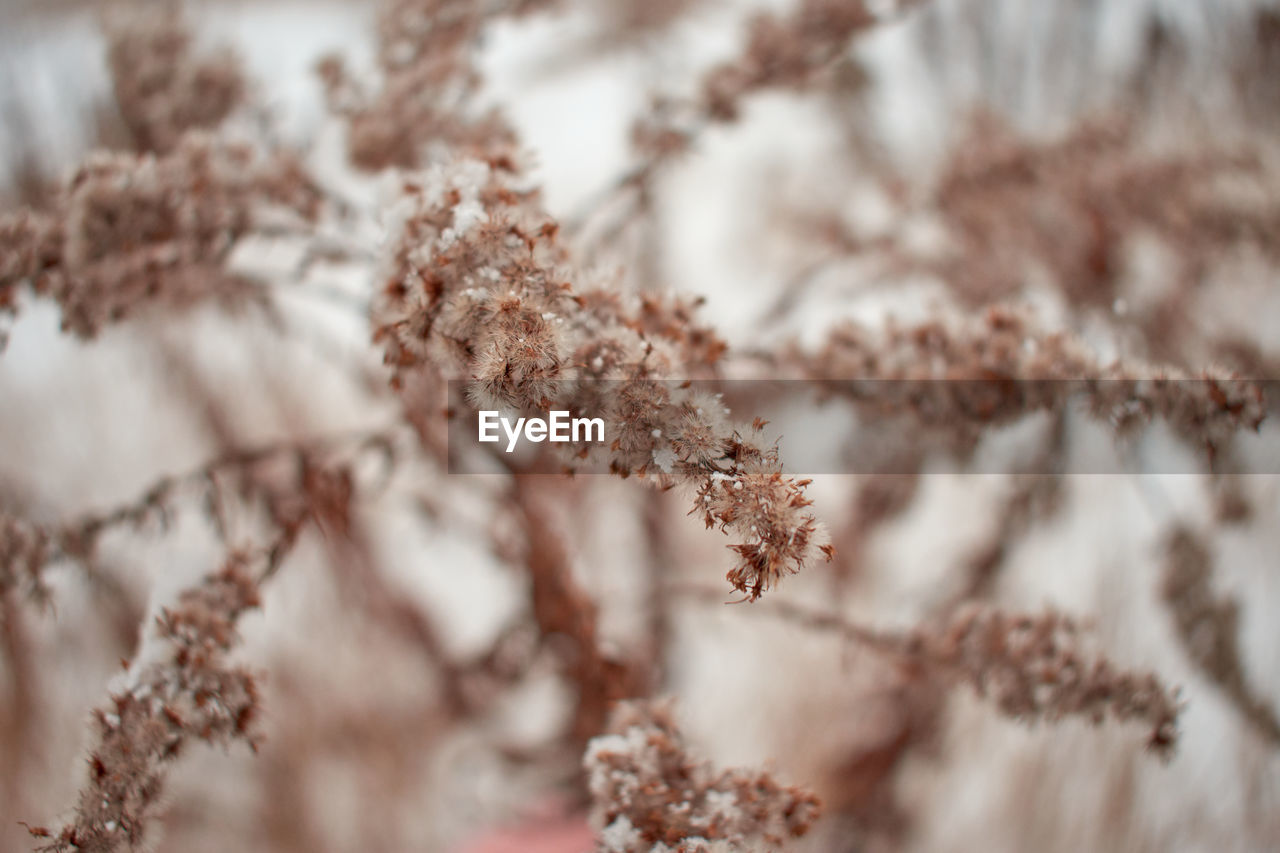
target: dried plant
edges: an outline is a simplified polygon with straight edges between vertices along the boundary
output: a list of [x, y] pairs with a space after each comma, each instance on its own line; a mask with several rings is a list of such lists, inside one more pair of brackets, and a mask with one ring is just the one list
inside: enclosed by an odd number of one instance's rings
[[32, 835], [52, 839], [38, 849], [52, 851], [110, 851], [139, 846], [156, 811], [162, 791], [164, 768], [193, 739], [219, 743], [241, 738], [253, 746], [251, 726], [258, 711], [258, 696], [253, 675], [246, 669], [229, 665], [224, 658], [236, 641], [235, 625], [244, 612], [258, 605], [258, 589], [249, 557], [234, 552], [225, 567], [198, 587], [184, 592], [174, 607], [163, 610], [156, 620], [156, 641], [164, 651], [143, 647], [127, 674], [127, 685], [93, 713], [98, 742], [89, 758], [89, 780], [80, 795], [74, 819], [57, 832], [33, 827]]
[[475, 43], [485, 22], [502, 15], [525, 14], [553, 4], [545, 0], [498, 0], [492, 3], [469, 0], [398, 0], [383, 5], [378, 18], [378, 56], [383, 79], [377, 95], [365, 95], [337, 55], [324, 57], [318, 67], [331, 107], [346, 118], [349, 130], [348, 145], [353, 164], [372, 171], [395, 166], [406, 168], [424, 165], [428, 144], [459, 152], [483, 155], [500, 146], [510, 151], [515, 148], [515, 138], [501, 116], [492, 111], [475, 112], [470, 103], [482, 82], [473, 62]]
[[1074, 620], [1051, 609], [1039, 614], [1013, 613], [975, 602], [962, 603], [906, 632], [871, 628], [831, 613], [783, 602], [774, 604], [770, 611], [788, 621], [835, 633], [850, 643], [874, 651], [901, 666], [911, 679], [931, 679], [940, 684], [963, 683], [994, 703], [1001, 714], [1029, 723], [1056, 721], [1076, 715], [1097, 726], [1108, 719], [1145, 723], [1150, 729], [1147, 745], [1166, 761], [1173, 756], [1178, 739], [1177, 721], [1182, 705], [1177, 690], [1169, 687], [1154, 673], [1123, 670], [1103, 656], [1091, 653]]
[[834, 385], [862, 409], [876, 416], [905, 416], [928, 428], [950, 432], [958, 446], [971, 446], [983, 429], [1009, 423], [1036, 411], [1061, 411], [1072, 402], [1122, 436], [1132, 434], [1158, 417], [1192, 445], [1212, 452], [1228, 443], [1237, 432], [1258, 430], [1266, 414], [1262, 386], [1223, 369], [1208, 369], [1192, 374], [1174, 367], [1152, 365], [1136, 360], [1104, 363], [1075, 336], [1064, 332], [1044, 333], [1027, 317], [1004, 308], [991, 308], [978, 318], [940, 319], [905, 328], [892, 324], [878, 334], [851, 324], [835, 330], [817, 353], [794, 352], [791, 358], [805, 374], [819, 380], [849, 380]]
[[1167, 759], [1176, 745], [1176, 722], [1179, 706], [1176, 696], [1155, 675], [1119, 672], [1105, 658], [1089, 658], [1077, 651], [1076, 628], [1071, 620], [1051, 611], [1037, 617], [1015, 616], [977, 606], [960, 610], [947, 624], [926, 630], [915, 639], [910, 653], [968, 683], [979, 695], [990, 698], [1004, 715], [1027, 720], [1052, 720], [1079, 714], [1097, 725], [1109, 715], [1118, 720], [1138, 720], [1150, 726], [1149, 747]]
[[1239, 603], [1220, 596], [1212, 589], [1213, 563], [1207, 544], [1191, 530], [1180, 526], [1168, 534], [1165, 544], [1166, 567], [1160, 591], [1171, 612], [1178, 635], [1187, 653], [1203, 674], [1217, 684], [1261, 735], [1273, 744], [1280, 741], [1280, 723], [1273, 709], [1251, 684], [1239, 646], [1238, 635]]
[[[857, 33], [873, 28], [884, 19], [866, 2], [847, 3], [830, 0], [806, 0], [789, 16], [763, 14], [752, 20], [746, 48], [741, 56], [710, 71], [703, 80], [703, 100], [708, 117], [722, 121], [732, 121], [738, 117], [741, 100], [749, 93], [767, 88], [802, 89], [817, 74], [831, 67], [844, 52], [850, 39]], [[894, 4], [899, 14], [917, 4], [918, 0]]]
[[[665, 485], [687, 485], [697, 493], [694, 508], [709, 528], [717, 526], [743, 540], [732, 547], [742, 559], [727, 575], [733, 587], [754, 600], [786, 575], [831, 552], [815, 517], [805, 511], [804, 482], [784, 475], [776, 451], [760, 446], [750, 430], [733, 428], [725, 416], [730, 412], [715, 400], [653, 380], [683, 379], [699, 358], [718, 357], [721, 347], [712, 336], [664, 319], [657, 302], [648, 299], [631, 315], [619, 299], [577, 294], [564, 275], [569, 255], [557, 239], [559, 227], [538, 208], [535, 194], [518, 190], [503, 170], [478, 161], [464, 161], [450, 167], [439, 167], [405, 186], [406, 195], [382, 304], [375, 314], [375, 338], [388, 342], [386, 359], [401, 386], [404, 372], [431, 367], [468, 382], [468, 394], [476, 405], [526, 412], [582, 409], [576, 380], [619, 383], [619, 388], [592, 403], [609, 424], [609, 468], [622, 476], [651, 473]], [[677, 303], [670, 317], [679, 318], [682, 310]]]
[[[937, 148], [924, 156], [892, 138], [896, 45], [948, 74], [948, 38], [992, 48], [974, 80], [1021, 79], [985, 40], [1026, 23], [1025, 56], [1073, 56], [1069, 33], [1103, 31], [1099, 5], [1065, 1], [1042, 20], [1074, 23], [1044, 37], [1019, 15], [969, 2], [800, 0], [768, 13], [684, 0], [597, 9], [546, 0], [385, 0], [368, 20], [374, 66], [311, 51], [326, 111], [300, 134], [276, 110], [294, 80], [251, 81], [232, 49], [204, 43], [176, 3], [105, 20], [104, 103], [66, 180], [26, 173], [32, 204], [0, 212], [0, 482], [0, 766], [0, 823], [38, 818], [19, 842], [54, 852], [153, 849], [394, 850], [658, 853], [769, 850], [817, 853], [972, 847], [971, 812], [989, 846], [1264, 846], [1280, 828], [1264, 794], [1274, 752], [1219, 748], [1242, 732], [1273, 751], [1280, 735], [1265, 658], [1265, 585], [1219, 592], [1216, 534], [1265, 547], [1275, 500], [1273, 462], [1277, 151], [1261, 106], [1275, 101], [1275, 14], [1204, 13], [1240, 38], [1230, 63], [1154, 22], [1130, 69], [1083, 101], [1062, 99], [1055, 133], [1032, 132], [997, 91], [938, 112]], [[536, 151], [528, 143], [581, 133], [584, 112], [544, 107], [537, 88], [636, 64], [666, 76], [659, 95], [632, 90], [613, 120], [621, 169], [599, 176], [573, 145]], [[1163, 464], [1162, 428], [1191, 449], [1196, 485], [1115, 473], [1100, 491], [1070, 476], [1090, 440], [1113, 438]], [[531, 419], [559, 412], [601, 421], [600, 438], [503, 446], [472, 440], [479, 413]], [[1105, 772], [1106, 804], [1081, 795], [1077, 835], [1056, 838], [1018, 779], [1034, 766], [1038, 787], [1069, 800]], [[749, 746], [769, 770], [722, 769], [695, 756], [675, 720], [676, 701], [693, 730]], [[1207, 135], [1170, 138], [1169, 117], [1196, 114], [1191, 84], [1213, 67], [1226, 98]], [[834, 432], [844, 469], [795, 471], [797, 422]], [[1177, 748], [1239, 787], [1240, 817], [1204, 807], [1205, 785]], [[713, 62], [675, 55], [728, 21], [739, 38]], [[815, 124], [778, 133], [757, 118], [800, 97]], [[727, 585], [713, 586], [717, 550], [685, 515], [728, 536]], [[827, 141], [800, 157], [759, 154], [806, 132]], [[1187, 713], [1209, 689], [1222, 693], [1235, 716]], [[252, 755], [187, 756], [196, 742], [250, 745]], [[1001, 453], [1016, 459], [998, 482], [968, 477]], [[692, 197], [749, 201], [704, 216]], [[508, 46], [557, 34], [544, 56]], [[1137, 770], [1142, 743], [1169, 768]], [[1157, 589], [1129, 582], [1159, 562]], [[75, 744], [90, 706], [87, 763]], [[1036, 728], [1038, 737], [1011, 737], [1009, 719]], [[252, 3], [202, 16], [256, 15]], [[764, 385], [786, 390], [777, 415]], [[76, 760], [75, 794], [59, 768]]]
[[0, 222], [7, 254], [3, 284], [7, 290], [24, 281], [55, 298], [63, 309], [63, 328], [90, 339], [107, 324], [121, 320], [137, 309], [161, 303], [176, 308], [207, 299], [241, 304], [255, 296], [255, 284], [227, 267], [237, 240], [254, 229], [256, 212], [269, 205], [290, 210], [302, 219], [314, 216], [319, 199], [286, 157], [265, 157], [251, 148], [191, 134], [166, 156], [103, 153], [94, 155], [71, 177], [59, 198], [56, 215], [19, 212]]
[[1119, 298], [1126, 236], [1139, 233], [1156, 237], [1178, 257], [1177, 292], [1193, 287], [1208, 265], [1223, 254], [1247, 245], [1276, 257], [1275, 224], [1280, 213], [1269, 201], [1253, 203], [1223, 190], [1234, 180], [1268, 180], [1267, 165], [1253, 151], [1150, 152], [1133, 126], [1114, 121], [1087, 121], [1063, 139], [1043, 144], [1021, 138], [990, 115], [980, 115], [957, 148], [935, 193], [938, 210], [954, 228], [964, 261], [947, 267], [966, 273], [951, 279], [957, 291], [975, 302], [989, 302], [1019, 291], [1027, 278], [1029, 262], [1045, 265], [1068, 298], [1110, 309]]
[[213, 129], [224, 120], [244, 98], [246, 85], [238, 61], [227, 51], [200, 58], [193, 56], [193, 35], [175, 6], [164, 5], [154, 17], [142, 23], [130, 16], [120, 20], [109, 33], [108, 63], [121, 116], [140, 150], [164, 153], [174, 148], [189, 130]]
[[820, 811], [816, 796], [797, 787], [784, 787], [769, 774], [742, 770], [717, 771], [691, 757], [669, 708], [660, 705], [631, 703], [619, 707], [612, 724], [615, 734], [600, 735], [589, 744], [584, 761], [598, 822], [603, 827], [597, 849], [603, 853], [650, 853], [756, 849], [759, 844], [777, 847], [806, 834]]

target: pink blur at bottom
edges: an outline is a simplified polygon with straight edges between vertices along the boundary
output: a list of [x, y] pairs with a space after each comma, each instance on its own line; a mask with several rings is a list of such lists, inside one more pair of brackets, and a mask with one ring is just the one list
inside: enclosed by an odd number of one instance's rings
[[542, 821], [495, 831], [479, 837], [460, 846], [454, 853], [590, 853], [594, 848], [595, 834], [583, 819], [560, 819]]

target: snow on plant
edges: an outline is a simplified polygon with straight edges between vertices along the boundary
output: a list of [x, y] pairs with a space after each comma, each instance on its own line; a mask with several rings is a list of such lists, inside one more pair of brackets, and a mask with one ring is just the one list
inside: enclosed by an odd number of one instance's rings
[[[631, 127], [632, 162], [572, 214], [549, 210], [527, 140], [489, 90], [478, 56], [491, 37], [561, 24], [586, 40], [557, 52], [558, 68], [681, 39], [675, 27], [719, 12], [700, 2], [590, 4], [551, 0], [387, 0], [377, 8], [372, 74], [329, 54], [314, 65], [343, 162], [321, 145], [290, 147], [234, 54], [207, 44], [179, 12], [107, 20], [105, 55], [114, 97], [92, 149], [60, 182], [28, 174], [25, 203], [0, 207], [0, 313], [29, 356], [45, 305], [91, 378], [94, 358], [142, 352], [178, 416], [130, 414], [150, 453], [206, 445], [209, 455], [146, 483], [100, 490], [111, 448], [71, 446], [64, 426], [127, 409], [143, 372], [69, 386], [58, 369], [37, 437], [17, 405], [0, 408], [0, 676], [0, 816], [23, 824], [42, 851], [190, 848], [454, 850], [503, 823], [593, 834], [598, 853], [899, 849], [936, 838], [951, 796], [939, 780], [1007, 774], [970, 791], [986, 825], [1041, 839], [1044, 809], [982, 805], [1032, 796], [1066, 764], [1043, 745], [1058, 737], [1098, 737], [1107, 811], [1084, 846], [1115, 846], [1117, 812], [1132, 843], [1146, 789], [1175, 798], [1180, 741], [1198, 737], [1196, 757], [1250, 754], [1232, 778], [1257, 792], [1280, 732], [1253, 614], [1267, 605], [1233, 586], [1257, 581], [1229, 561], [1242, 540], [1264, 549], [1275, 501], [1252, 467], [1266, 464], [1277, 359], [1264, 328], [1268, 298], [1231, 282], [1273, 278], [1280, 255], [1280, 187], [1274, 163], [1275, 13], [1248, 16], [1230, 72], [1240, 114], [1232, 133], [1183, 145], [1163, 141], [1152, 92], [1181, 109], [1179, 76], [1199, 67], [1154, 34], [1114, 103], [1127, 119], [1063, 111], [1064, 132], [1046, 140], [987, 110], [965, 115], [926, 170], [893, 149], [871, 116], [884, 68], [860, 39], [904, 35], [937, 58], [958, 14], [984, 33], [982, 5], [805, 0], [741, 20], [739, 47], [670, 91], [653, 92]], [[718, 140], [749, 132], [762, 93], [822, 113], [839, 143], [824, 157], [780, 169], [823, 186], [795, 210], [770, 165], [732, 177], [761, 195], [741, 216], [760, 232], [740, 250], [750, 264], [782, 244], [799, 268], [782, 270], [759, 329], [738, 329], [697, 295], [668, 288], [673, 192]], [[1060, 536], [1098, 521], [1067, 473], [1096, 432], [1125, 451], [1163, 437], [1209, 474], [1169, 499], [1143, 480], [1144, 524], [1107, 526], [1116, 541], [1153, 529], [1150, 551], [1115, 559], [1098, 623], [1054, 597], [1093, 570]], [[730, 404], [701, 380], [784, 379], [853, 418], [839, 439], [872, 446], [873, 471], [846, 478], [792, 470], [752, 398]], [[1076, 720], [1117, 730], [1082, 734], [1065, 725], [1026, 740], [1037, 785], [1019, 785], [1015, 768], [962, 763], [1010, 719], [1034, 726]], [[721, 770], [675, 721], [680, 712], [733, 738], [754, 726], [780, 768]], [[977, 460], [1025, 438], [1001, 490], [967, 486], [939, 523], [931, 471], [976, 471]], [[1182, 710], [1215, 695], [1239, 730], [1188, 727]], [[1274, 836], [1269, 816], [1212, 825], [1254, 847]], [[891, 225], [870, 231], [843, 200], [875, 197]], [[865, 311], [868, 294], [907, 303], [906, 319]], [[700, 526], [726, 535], [732, 562], [717, 566]], [[1208, 811], [1162, 808], [1190, 838]], [[688, 701], [699, 677], [737, 682]], [[461, 452], [493, 476], [451, 474]], [[91, 707], [86, 745], [66, 722]], [[77, 749], [76, 795], [59, 771]], [[460, 449], [449, 437], [459, 422], [478, 440]], [[198, 743], [252, 747], [192, 757]], [[1065, 3], [1076, 33], [1093, 12]], [[103, 657], [126, 657], [124, 672], [102, 670]], [[1134, 770], [1146, 751], [1170, 764]]]

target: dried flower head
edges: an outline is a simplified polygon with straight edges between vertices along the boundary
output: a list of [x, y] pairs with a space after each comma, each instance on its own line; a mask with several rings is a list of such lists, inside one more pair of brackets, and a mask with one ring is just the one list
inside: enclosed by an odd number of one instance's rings
[[529, 415], [553, 409], [590, 412], [606, 421], [607, 468], [622, 476], [652, 476], [664, 485], [684, 484], [696, 494], [693, 512], [740, 541], [732, 547], [740, 559], [727, 576], [733, 587], [754, 600], [785, 576], [831, 553], [824, 531], [807, 508], [803, 482], [784, 474], [776, 450], [761, 444], [759, 428], [734, 428], [722, 402], [668, 380], [686, 378], [694, 366], [718, 359], [725, 345], [692, 318], [694, 305], [673, 298], [645, 297], [634, 303], [592, 291], [580, 296], [570, 282], [573, 272], [569, 251], [559, 242], [557, 224], [541, 209], [536, 192], [518, 186], [519, 173], [471, 159], [438, 166], [404, 181], [383, 291], [374, 311], [375, 340], [383, 342], [395, 385], [402, 386], [411, 373], [436, 370], [467, 382], [470, 403]]

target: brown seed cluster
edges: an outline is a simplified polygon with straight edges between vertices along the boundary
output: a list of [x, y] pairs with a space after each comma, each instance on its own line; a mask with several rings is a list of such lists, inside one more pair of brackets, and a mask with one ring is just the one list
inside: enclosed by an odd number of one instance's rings
[[174, 607], [165, 609], [157, 619], [154, 642], [164, 647], [158, 658], [129, 672], [129, 687], [112, 695], [110, 703], [92, 712], [98, 741], [89, 758], [89, 781], [82, 790], [74, 817], [61, 831], [33, 830], [33, 834], [50, 839], [41, 851], [92, 851], [98, 853], [136, 847], [143, 843], [146, 827], [159, 803], [166, 766], [192, 739], [221, 744], [238, 738], [254, 745], [250, 729], [258, 709], [258, 696], [253, 675], [246, 669], [228, 664], [225, 657], [237, 641], [236, 624], [245, 611], [258, 605], [257, 585], [246, 556], [234, 553], [224, 567], [199, 586], [184, 592]]
[[811, 355], [794, 350], [789, 357], [810, 378], [841, 381], [831, 385], [874, 417], [903, 416], [928, 429], [953, 433], [958, 446], [971, 446], [986, 427], [1008, 423], [1036, 411], [1060, 411], [1072, 404], [1113, 428], [1118, 435], [1130, 435], [1159, 417], [1188, 443], [1211, 450], [1226, 445], [1238, 431], [1256, 431], [1267, 413], [1261, 386], [1222, 369], [1206, 369], [1195, 372], [1133, 360], [1102, 361], [1082, 341], [1067, 332], [1043, 332], [1025, 313], [995, 306], [976, 318], [939, 318], [908, 327], [893, 324], [874, 332], [852, 324], [834, 329], [821, 349]]
[[254, 297], [255, 284], [228, 270], [226, 265], [237, 240], [256, 226], [255, 212], [267, 206], [283, 207], [306, 219], [317, 215], [319, 198], [288, 155], [266, 157], [247, 145], [230, 144], [201, 134], [190, 134], [166, 155], [98, 152], [90, 156], [65, 185], [53, 216], [24, 211], [0, 217], [1, 297], [12, 308], [13, 292], [24, 281], [57, 300], [63, 311], [63, 327], [83, 338], [93, 338], [104, 326], [157, 303], [179, 308], [207, 299], [237, 304]]
[[1155, 674], [1120, 671], [1104, 658], [1087, 656], [1082, 650], [1077, 628], [1070, 618], [1051, 610], [1037, 616], [1010, 614], [984, 605], [963, 606], [940, 627], [920, 629], [908, 646], [910, 653], [970, 684], [979, 695], [991, 699], [1002, 713], [1018, 719], [1052, 721], [1068, 716], [1080, 716], [1098, 725], [1109, 716], [1118, 721], [1141, 721], [1150, 726], [1149, 747], [1164, 758], [1171, 757], [1177, 738], [1178, 697]]
[[770, 773], [738, 769], [720, 771], [691, 757], [669, 707], [652, 703], [634, 702], [618, 706], [612, 727], [614, 733], [600, 736], [590, 742], [584, 760], [597, 823], [602, 827], [597, 847], [598, 853], [710, 853], [714, 850], [743, 851], [779, 848], [806, 834], [820, 813], [818, 797], [800, 788], [781, 785]]
[[733, 587], [754, 600], [784, 577], [830, 552], [824, 532], [809, 511], [803, 481], [784, 475], [777, 453], [758, 438], [763, 425], [735, 428], [721, 400], [674, 383], [721, 353], [723, 346], [711, 333], [692, 324], [690, 305], [649, 297], [631, 303], [617, 295], [575, 290], [570, 254], [558, 237], [558, 225], [541, 210], [536, 192], [519, 187], [520, 174], [503, 165], [465, 159], [406, 180], [382, 294], [375, 311], [375, 339], [383, 342], [398, 385], [415, 372], [440, 369], [449, 378], [466, 380], [472, 404], [530, 414], [556, 409], [587, 413], [606, 422], [607, 466], [620, 476], [650, 476], [664, 485], [685, 485], [695, 492], [694, 512], [740, 541], [731, 546], [741, 559], [727, 576]]
[[471, 104], [482, 83], [472, 56], [484, 25], [494, 17], [529, 13], [554, 4], [545, 0], [497, 0], [488, 3], [469, 0], [394, 0], [383, 5], [378, 18], [378, 57], [382, 79], [379, 91], [368, 94], [336, 55], [323, 58], [318, 68], [332, 110], [347, 120], [349, 157], [359, 168], [374, 171], [392, 167], [413, 168], [425, 165], [432, 155], [447, 150], [483, 156], [496, 150], [515, 151], [515, 136], [501, 115], [493, 110], [477, 110]]
[[119, 111], [139, 150], [163, 153], [174, 149], [189, 130], [209, 130], [221, 123], [242, 101], [247, 87], [237, 58], [226, 49], [203, 56], [195, 56], [192, 32], [174, 6], [163, 5], [149, 17], [130, 16], [121, 20], [109, 30], [107, 60]]

